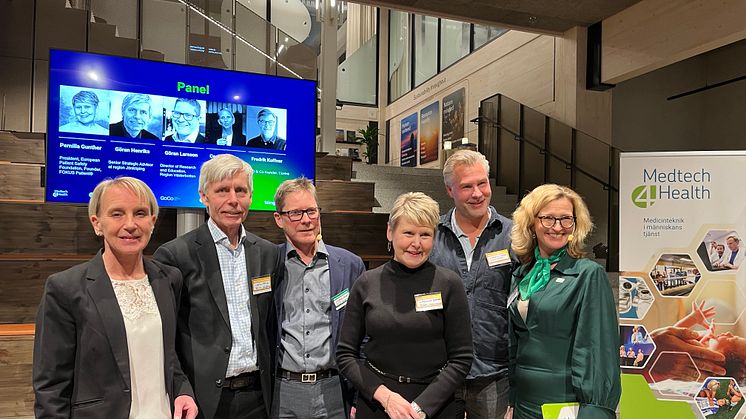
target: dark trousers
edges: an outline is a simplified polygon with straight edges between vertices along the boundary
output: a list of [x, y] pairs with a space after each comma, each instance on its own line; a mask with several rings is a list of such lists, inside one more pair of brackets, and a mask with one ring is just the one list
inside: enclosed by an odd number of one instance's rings
[[267, 412], [260, 385], [257, 382], [256, 386], [251, 386], [237, 389], [223, 388], [217, 410], [214, 419], [246, 419], [267, 418]]

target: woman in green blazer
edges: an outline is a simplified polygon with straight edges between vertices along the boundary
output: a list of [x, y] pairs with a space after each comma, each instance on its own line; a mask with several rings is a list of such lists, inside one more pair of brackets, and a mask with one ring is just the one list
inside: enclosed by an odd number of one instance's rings
[[614, 418], [621, 391], [618, 349], [617, 307], [604, 269], [592, 260], [583, 257], [584, 241], [593, 227], [587, 207], [580, 196], [569, 188], [547, 183], [536, 188], [523, 198], [513, 217], [514, 224], [511, 231], [512, 249], [523, 264], [513, 273], [512, 292], [508, 298], [511, 372], [511, 407], [505, 418], [542, 418], [541, 408], [544, 403], [579, 403], [578, 418]]

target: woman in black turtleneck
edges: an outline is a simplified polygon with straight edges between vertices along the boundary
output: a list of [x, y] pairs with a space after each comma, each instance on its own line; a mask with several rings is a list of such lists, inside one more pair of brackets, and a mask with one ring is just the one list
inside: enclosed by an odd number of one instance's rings
[[[390, 215], [387, 236], [394, 253], [393, 260], [376, 269], [364, 273], [352, 288], [346, 308], [346, 314], [337, 351], [337, 361], [340, 371], [361, 392], [357, 404], [357, 419], [380, 418], [412, 418], [464, 419], [464, 408], [454, 401], [453, 393], [462, 383], [471, 366], [472, 358], [472, 341], [467, 299], [461, 280], [454, 272], [434, 265], [428, 261], [439, 216], [438, 204], [426, 195], [418, 192], [402, 194], [396, 201]], [[361, 356], [359, 349], [366, 335], [368, 339], [364, 346], [365, 358]]]

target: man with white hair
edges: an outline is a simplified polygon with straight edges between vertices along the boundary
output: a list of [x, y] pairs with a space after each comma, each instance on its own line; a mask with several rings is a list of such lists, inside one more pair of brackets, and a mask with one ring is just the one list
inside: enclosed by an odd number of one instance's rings
[[154, 254], [155, 259], [180, 269], [184, 279], [179, 313], [176, 348], [184, 371], [192, 383], [201, 418], [259, 418], [268, 416], [271, 404], [272, 374], [274, 363], [276, 328], [276, 313], [272, 301], [281, 266], [277, 246], [246, 231], [242, 224], [247, 216], [252, 196], [252, 168], [248, 163], [230, 154], [221, 154], [204, 163], [200, 171], [199, 193], [210, 219], [198, 228], [161, 246]]

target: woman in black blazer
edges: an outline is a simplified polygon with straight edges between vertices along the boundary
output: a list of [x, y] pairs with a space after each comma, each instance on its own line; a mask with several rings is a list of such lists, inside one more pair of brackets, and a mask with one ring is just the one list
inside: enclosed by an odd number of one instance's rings
[[194, 419], [197, 413], [191, 386], [182, 371], [174, 349], [177, 304], [182, 279], [178, 270], [143, 258], [143, 251], [150, 239], [158, 212], [158, 206], [152, 191], [140, 180], [128, 176], [103, 181], [94, 189], [89, 204], [89, 217], [94, 230], [104, 241], [104, 248], [92, 260], [48, 277], [37, 316], [33, 366], [33, 385], [35, 393], [35, 413], [37, 418], [179, 418]]

